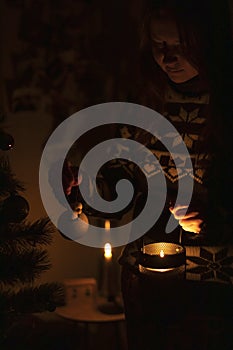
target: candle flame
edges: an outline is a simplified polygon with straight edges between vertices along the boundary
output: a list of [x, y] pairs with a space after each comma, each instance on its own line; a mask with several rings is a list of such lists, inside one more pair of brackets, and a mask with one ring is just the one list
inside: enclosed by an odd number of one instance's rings
[[110, 243], [106, 243], [104, 247], [104, 256], [106, 259], [110, 259], [112, 256], [112, 252], [111, 245]]
[[105, 220], [105, 228], [106, 230], [110, 230], [110, 220]]
[[161, 250], [160, 252], [160, 256], [162, 259], [165, 255], [163, 250]]

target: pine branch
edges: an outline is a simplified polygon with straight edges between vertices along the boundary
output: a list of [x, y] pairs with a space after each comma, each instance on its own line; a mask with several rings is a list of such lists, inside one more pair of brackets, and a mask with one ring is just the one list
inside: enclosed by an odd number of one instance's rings
[[11, 290], [0, 292], [0, 341], [6, 339], [11, 336], [14, 332], [14, 327], [21, 319], [25, 314], [29, 314], [39, 312], [50, 311], [54, 311], [57, 306], [65, 305], [65, 299], [64, 286], [59, 283], [54, 282], [52, 283], [47, 283], [37, 287], [27, 287], [22, 289], [18, 292], [12, 292]]
[[23, 182], [18, 181], [12, 171], [10, 166], [9, 159], [6, 157], [0, 157], [0, 196], [19, 191], [24, 191], [25, 189], [22, 183]]
[[55, 228], [51, 222], [49, 218], [43, 218], [38, 220], [33, 223], [29, 223], [11, 224], [0, 227], [0, 247], [4, 252], [9, 251], [9, 252], [13, 249], [18, 249], [22, 248], [25, 249], [26, 245], [30, 246], [50, 244], [53, 238], [52, 235], [55, 231]]
[[33, 313], [47, 311], [54, 311], [57, 306], [64, 305], [65, 296], [64, 291], [64, 287], [59, 283], [54, 282], [50, 283], [46, 283], [39, 286], [33, 287], [26, 287], [17, 292], [6, 291], [0, 294], [0, 307], [1, 313], [15, 313], [19, 314], [24, 313]]
[[32, 282], [36, 278], [43, 272], [48, 270], [52, 266], [49, 262], [48, 255], [46, 251], [33, 250], [29, 251], [18, 252], [18, 251], [13, 252], [12, 248], [11, 254], [5, 253], [3, 250], [0, 255], [0, 267], [1, 265], [0, 274], [0, 281], [3, 283], [13, 284], [17, 282], [25, 283], [28, 282]]

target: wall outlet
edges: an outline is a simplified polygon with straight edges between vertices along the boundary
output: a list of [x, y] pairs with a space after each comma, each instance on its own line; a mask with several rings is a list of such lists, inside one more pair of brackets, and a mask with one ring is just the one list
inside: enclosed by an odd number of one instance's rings
[[92, 307], [96, 306], [97, 286], [97, 281], [93, 278], [79, 278], [75, 279], [67, 279], [64, 281], [65, 291], [65, 301], [67, 306], [71, 306], [73, 305], [77, 306], [82, 304], [89, 305]]

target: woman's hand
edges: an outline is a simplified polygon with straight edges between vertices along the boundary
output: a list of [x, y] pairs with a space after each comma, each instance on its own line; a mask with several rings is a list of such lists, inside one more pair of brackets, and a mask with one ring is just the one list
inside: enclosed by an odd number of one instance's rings
[[203, 221], [200, 217], [200, 213], [197, 211], [187, 211], [188, 206], [176, 206], [175, 208], [171, 207], [169, 208], [175, 219], [179, 220], [179, 224], [183, 229], [185, 231], [192, 232], [198, 234], [199, 234], [201, 230], [201, 226], [203, 222]]

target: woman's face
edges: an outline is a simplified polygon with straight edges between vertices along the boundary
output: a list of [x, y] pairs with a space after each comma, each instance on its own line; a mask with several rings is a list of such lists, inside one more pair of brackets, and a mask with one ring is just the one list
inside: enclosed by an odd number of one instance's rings
[[187, 60], [182, 53], [182, 49], [176, 24], [172, 19], [152, 19], [150, 29], [151, 34], [152, 46], [152, 50], [153, 56], [155, 60], [160, 67], [174, 83], [182, 83], [187, 81], [198, 75], [197, 69], [190, 64]]

